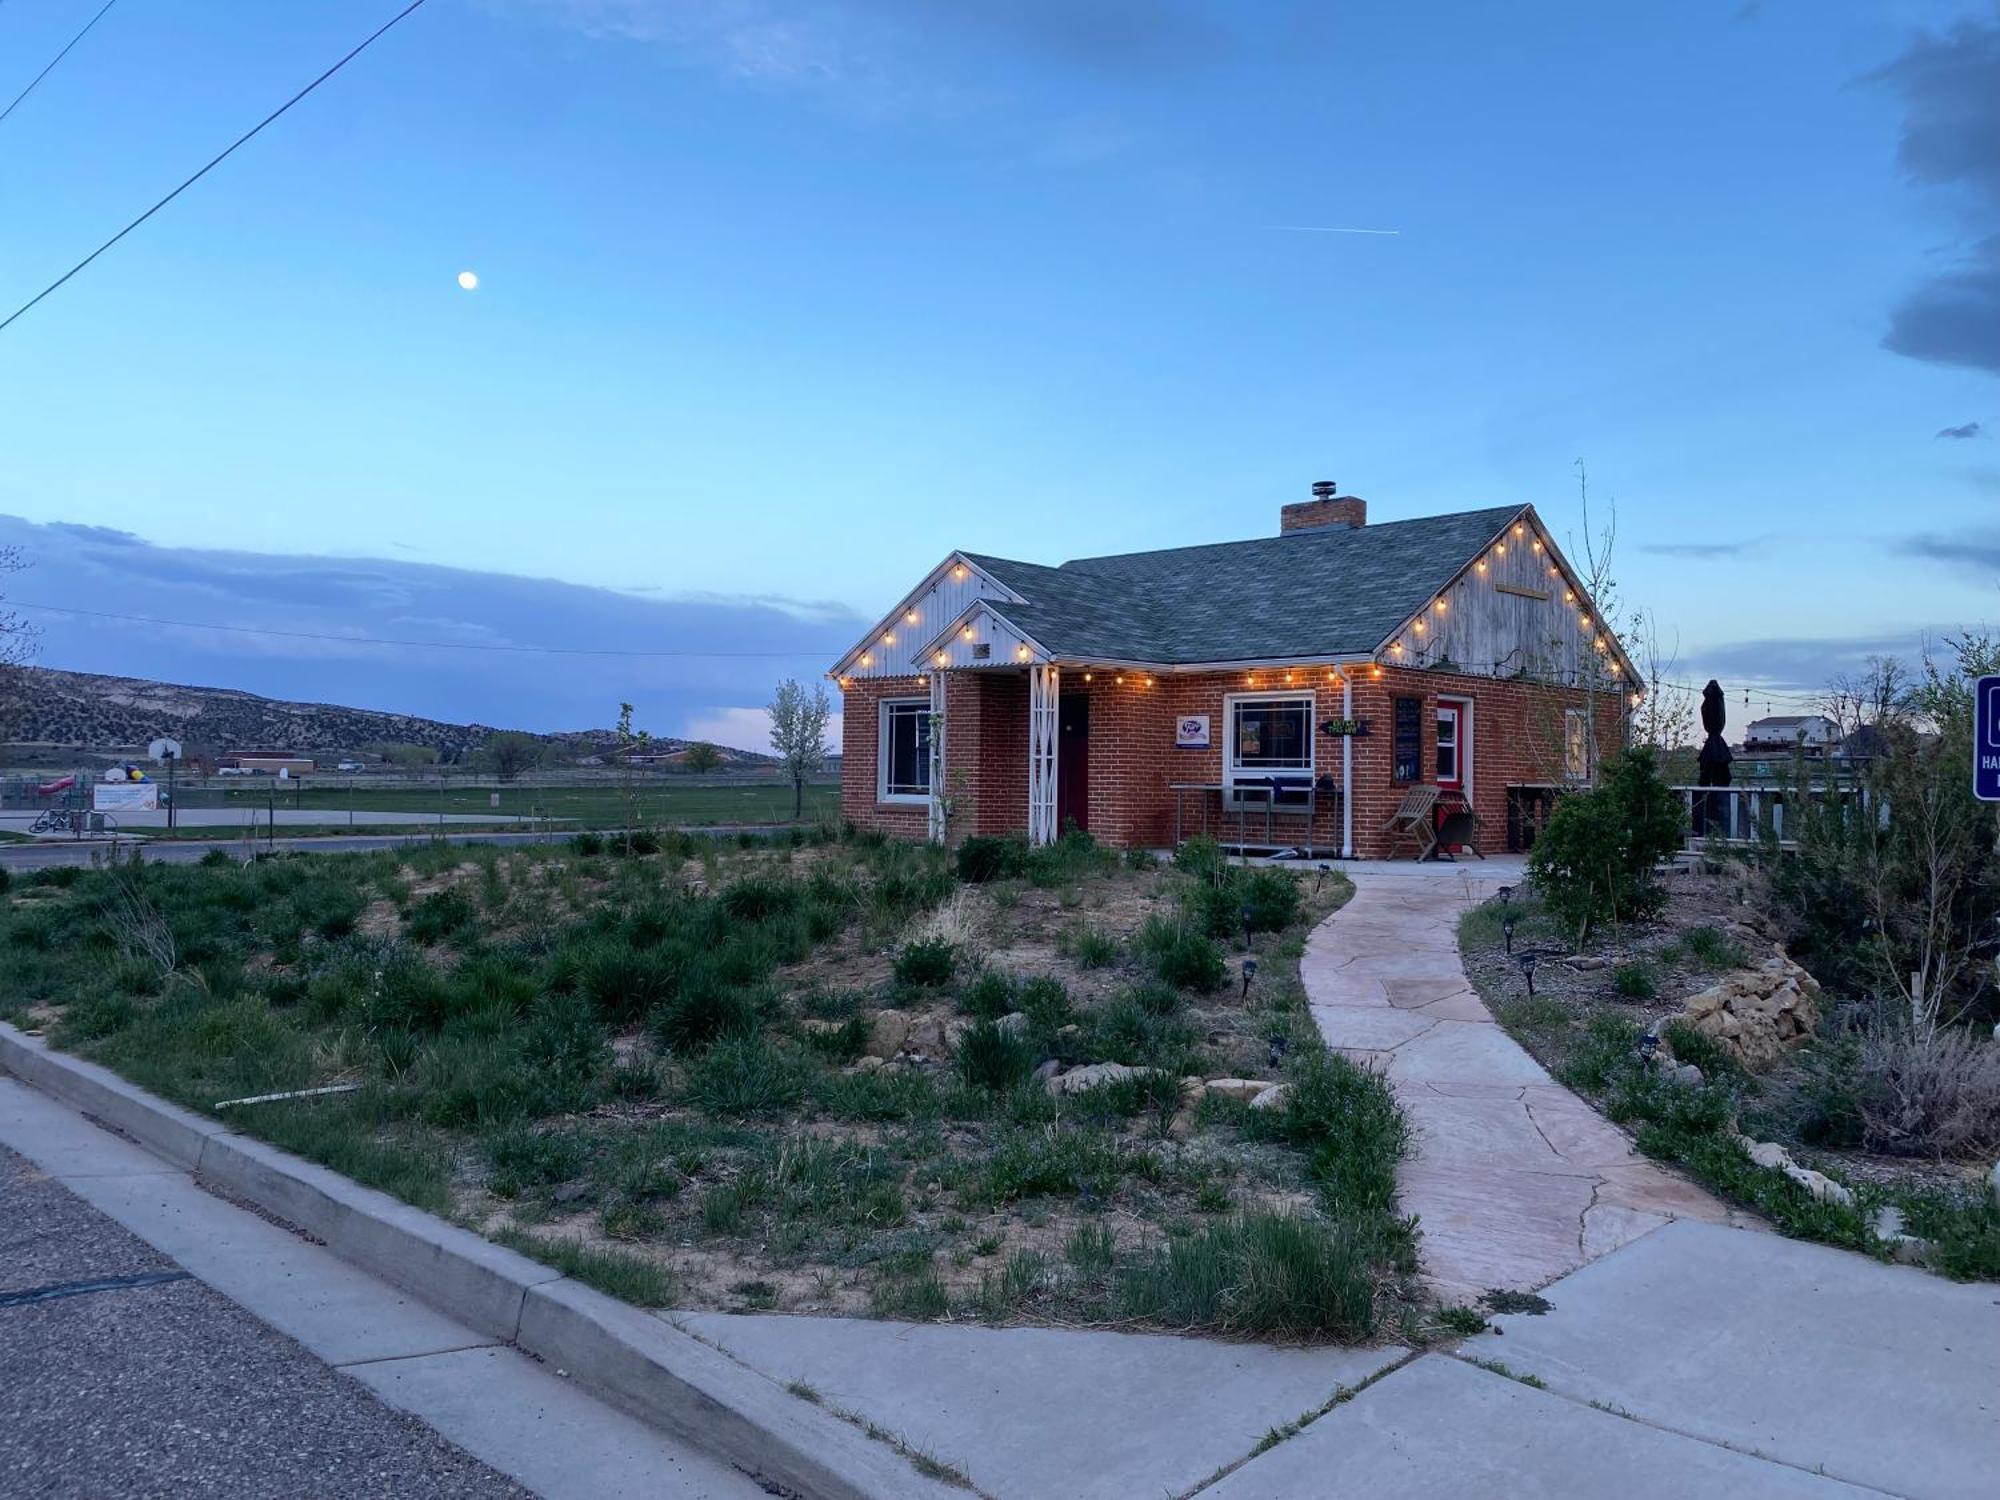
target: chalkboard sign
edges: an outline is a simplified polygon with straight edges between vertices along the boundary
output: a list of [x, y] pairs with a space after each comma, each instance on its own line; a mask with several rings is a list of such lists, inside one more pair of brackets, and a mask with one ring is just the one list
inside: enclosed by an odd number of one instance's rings
[[1422, 755], [1421, 723], [1422, 713], [1422, 700], [1415, 697], [1396, 697], [1393, 702], [1393, 750], [1394, 780], [1399, 783], [1415, 782], [1421, 779]]

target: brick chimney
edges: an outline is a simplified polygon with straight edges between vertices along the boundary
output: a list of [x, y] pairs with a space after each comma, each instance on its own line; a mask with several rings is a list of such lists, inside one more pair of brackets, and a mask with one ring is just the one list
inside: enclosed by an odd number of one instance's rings
[[1281, 534], [1326, 527], [1362, 528], [1366, 523], [1366, 500], [1355, 496], [1336, 497], [1336, 484], [1331, 481], [1317, 481], [1312, 486], [1313, 500], [1283, 505], [1281, 512]]

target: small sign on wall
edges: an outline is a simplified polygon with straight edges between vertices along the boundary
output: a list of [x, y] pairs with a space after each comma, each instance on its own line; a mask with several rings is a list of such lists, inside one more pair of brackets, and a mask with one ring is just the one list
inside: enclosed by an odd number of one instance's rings
[[1175, 748], [1206, 749], [1210, 747], [1210, 717], [1206, 715], [1184, 715], [1177, 719]]

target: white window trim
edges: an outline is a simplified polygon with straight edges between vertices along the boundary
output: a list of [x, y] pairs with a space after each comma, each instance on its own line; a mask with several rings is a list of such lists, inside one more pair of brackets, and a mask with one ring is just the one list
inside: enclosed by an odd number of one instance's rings
[[890, 749], [889, 726], [892, 708], [920, 706], [927, 715], [931, 709], [930, 697], [897, 696], [878, 699], [878, 770], [876, 799], [878, 803], [923, 806], [931, 801], [929, 790], [918, 793], [890, 793], [888, 789]]
[[[1317, 691], [1311, 687], [1224, 694], [1222, 732], [1225, 738], [1223, 762], [1223, 780], [1228, 783], [1277, 777], [1313, 780], [1317, 773]], [[1308, 764], [1303, 768], [1244, 767], [1237, 763], [1239, 741], [1235, 726], [1235, 708], [1239, 703], [1304, 700], [1308, 705], [1306, 737]]]
[[[1473, 698], [1464, 696], [1440, 694], [1436, 700], [1438, 707], [1452, 707], [1458, 710], [1457, 746], [1458, 774], [1455, 790], [1470, 808], [1473, 802], [1476, 740]], [[1435, 771], [1435, 753], [1433, 749], [1432, 782], [1438, 781]]]

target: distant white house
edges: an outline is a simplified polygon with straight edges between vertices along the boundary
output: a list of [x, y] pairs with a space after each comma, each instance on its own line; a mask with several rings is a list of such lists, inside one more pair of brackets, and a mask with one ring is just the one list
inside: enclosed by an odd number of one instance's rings
[[1820, 758], [1833, 753], [1840, 744], [1842, 736], [1838, 725], [1822, 714], [1766, 716], [1750, 723], [1744, 732], [1743, 751], [1752, 754], [1790, 754], [1801, 746], [1807, 758]]

